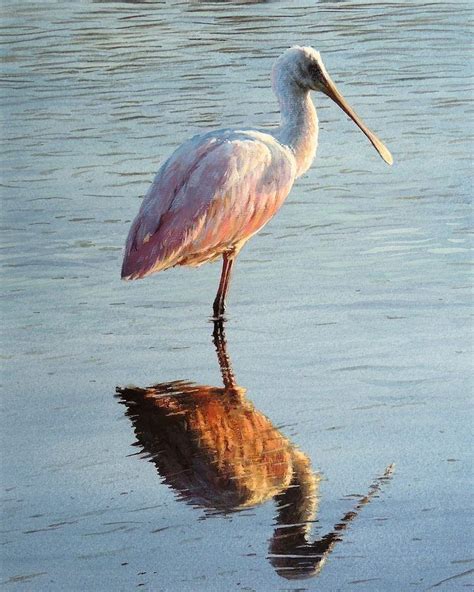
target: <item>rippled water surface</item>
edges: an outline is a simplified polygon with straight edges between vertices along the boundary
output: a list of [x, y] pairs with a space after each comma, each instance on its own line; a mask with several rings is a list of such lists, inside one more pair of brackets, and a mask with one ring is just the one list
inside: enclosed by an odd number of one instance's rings
[[[472, 585], [472, 463], [469, 459], [472, 412], [470, 290], [468, 239], [471, 189], [472, 122], [468, 27], [473, 5], [460, 1], [240, 1], [16, 2], [2, 2], [2, 118], [3, 335], [2, 508], [1, 581], [6, 590], [151, 590], [155, 591], [456, 590]], [[144, 193], [163, 159], [189, 135], [215, 127], [275, 125], [279, 117], [268, 79], [272, 63], [282, 50], [295, 43], [314, 45], [350, 103], [391, 148], [396, 163], [389, 169], [351, 122], [325, 97], [315, 96], [321, 127], [317, 162], [296, 185], [279, 215], [245, 246], [237, 262], [226, 328], [213, 327], [208, 318], [220, 271], [219, 265], [174, 269], [140, 282], [122, 283], [119, 278], [123, 242]]]

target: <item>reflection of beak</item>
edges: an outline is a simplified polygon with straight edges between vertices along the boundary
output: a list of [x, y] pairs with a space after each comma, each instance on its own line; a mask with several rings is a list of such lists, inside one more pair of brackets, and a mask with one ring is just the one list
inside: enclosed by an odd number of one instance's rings
[[354, 122], [368, 138], [385, 162], [391, 166], [393, 163], [393, 159], [390, 152], [371, 130], [367, 128], [361, 120], [339, 92], [336, 86], [327, 73], [324, 73], [324, 77], [322, 87], [323, 92], [335, 102]]

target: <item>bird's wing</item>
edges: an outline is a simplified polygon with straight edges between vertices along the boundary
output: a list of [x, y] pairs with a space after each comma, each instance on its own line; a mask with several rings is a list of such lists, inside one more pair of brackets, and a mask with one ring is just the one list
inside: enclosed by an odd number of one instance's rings
[[257, 132], [236, 132], [196, 138], [181, 146], [161, 168], [143, 202], [138, 215], [133, 223], [128, 237], [121, 277], [132, 280], [181, 263], [197, 264], [212, 258], [254, 234], [275, 214], [288, 194], [295, 178], [295, 163], [290, 153], [269, 135]]

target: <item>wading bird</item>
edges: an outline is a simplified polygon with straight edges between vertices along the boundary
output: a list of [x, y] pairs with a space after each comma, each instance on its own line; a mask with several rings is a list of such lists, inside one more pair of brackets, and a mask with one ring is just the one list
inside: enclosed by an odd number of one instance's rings
[[196, 136], [179, 147], [161, 167], [143, 201], [129, 232], [122, 269], [122, 279], [137, 279], [177, 265], [197, 266], [223, 256], [223, 265], [219, 286], [213, 307], [215, 318], [222, 318], [233, 265], [238, 254], [248, 239], [262, 228], [277, 212], [289, 193], [295, 180], [309, 168], [316, 152], [318, 136], [318, 118], [310, 94], [311, 90], [322, 92], [332, 99], [356, 124], [368, 138], [385, 162], [392, 164], [391, 154], [381, 141], [366, 127], [342, 96], [329, 76], [318, 52], [312, 48], [295, 46], [285, 51], [273, 67], [273, 89], [278, 99], [281, 112], [281, 125], [272, 130], [242, 129], [223, 129]]

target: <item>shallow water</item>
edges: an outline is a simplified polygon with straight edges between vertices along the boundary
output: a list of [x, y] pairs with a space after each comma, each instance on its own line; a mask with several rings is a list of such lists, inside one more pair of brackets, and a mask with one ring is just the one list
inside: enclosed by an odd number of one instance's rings
[[[472, 124], [467, 2], [329, 2], [8, 2], [2, 4], [2, 78], [3, 374], [2, 469], [3, 486], [2, 583], [10, 590], [258, 590], [458, 590], [472, 583], [472, 463], [469, 459], [472, 337], [468, 237], [470, 220]], [[389, 169], [353, 125], [327, 98], [315, 97], [322, 128], [316, 164], [297, 183], [281, 212], [241, 252], [231, 290], [223, 368], [232, 364], [235, 381], [246, 397], [215, 413], [223, 425], [229, 456], [211, 456], [199, 428], [180, 431], [178, 474], [184, 469], [186, 478], [177, 485], [162, 466], [171, 431], [145, 423], [155, 415], [130, 413], [115, 395], [117, 386], [164, 385], [193, 418], [200, 408], [183, 396], [183, 386], [225, 397], [208, 315], [220, 272], [218, 264], [194, 270], [178, 268], [140, 282], [119, 281], [122, 248], [130, 222], [160, 162], [190, 134], [216, 127], [274, 125], [279, 119], [269, 83], [271, 64], [282, 50], [295, 43], [317, 46], [345, 96], [394, 153], [395, 165]], [[317, 516], [299, 516], [312, 526], [306, 545], [327, 536], [375, 482], [382, 487], [349, 523], [317, 576], [302, 580], [282, 578], [268, 554], [281, 522], [278, 495], [302, 494], [291, 506], [304, 513], [304, 484], [312, 483], [305, 503], [320, 501]], [[283, 456], [276, 464], [265, 452], [253, 456], [239, 439], [245, 412], [252, 419], [249, 440], [257, 452], [271, 440]], [[249, 480], [243, 497], [228, 499], [227, 493], [240, 466]], [[391, 462], [397, 466], [390, 481], [376, 481]], [[296, 479], [295, 458], [304, 458], [304, 478]], [[261, 485], [267, 466], [273, 485]], [[227, 472], [212, 474], [221, 461]]]

